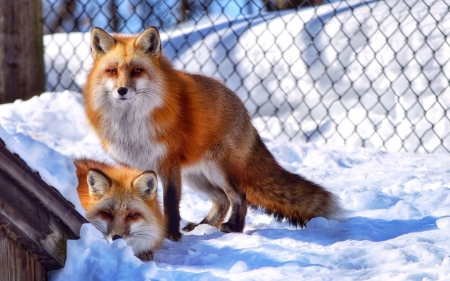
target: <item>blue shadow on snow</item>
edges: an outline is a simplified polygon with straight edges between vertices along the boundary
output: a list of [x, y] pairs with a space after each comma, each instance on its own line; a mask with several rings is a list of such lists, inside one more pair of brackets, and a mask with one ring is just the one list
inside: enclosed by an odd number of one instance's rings
[[361, 241], [365, 240], [375, 242], [385, 241], [410, 233], [433, 230], [437, 229], [435, 217], [428, 216], [417, 220], [394, 220], [390, 221], [378, 219], [372, 219], [364, 217], [353, 217], [340, 222], [339, 224], [331, 228], [290, 230], [284, 229], [265, 229], [249, 231], [248, 234], [256, 234], [273, 239], [290, 238], [300, 241], [309, 242], [325, 246], [333, 244], [337, 242], [348, 240], [354, 240]]

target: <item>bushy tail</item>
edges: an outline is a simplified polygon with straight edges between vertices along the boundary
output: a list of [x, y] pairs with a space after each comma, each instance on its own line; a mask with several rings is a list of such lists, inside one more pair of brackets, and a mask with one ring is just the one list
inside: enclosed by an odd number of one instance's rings
[[285, 220], [290, 224], [297, 227], [305, 227], [307, 222], [312, 218], [321, 216], [330, 219], [338, 219], [343, 215], [344, 210], [340, 205], [339, 200], [336, 196], [319, 185], [312, 182], [304, 178], [299, 175], [288, 172], [278, 164], [258, 135], [257, 137], [250, 162], [247, 168], [247, 183], [245, 187], [246, 197], [251, 207], [258, 209], [263, 209], [267, 214], [272, 215], [278, 220]]

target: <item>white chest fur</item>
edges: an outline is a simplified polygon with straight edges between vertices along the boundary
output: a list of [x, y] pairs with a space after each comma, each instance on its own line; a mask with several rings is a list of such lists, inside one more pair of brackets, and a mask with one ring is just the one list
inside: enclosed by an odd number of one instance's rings
[[158, 164], [165, 155], [167, 150], [166, 146], [155, 141], [155, 136], [153, 128], [149, 121], [149, 110], [138, 109], [132, 106], [126, 107], [124, 106], [108, 112], [112, 112], [104, 116], [103, 135], [108, 141], [109, 145], [106, 150], [114, 160], [142, 170], [149, 170], [158, 171]]

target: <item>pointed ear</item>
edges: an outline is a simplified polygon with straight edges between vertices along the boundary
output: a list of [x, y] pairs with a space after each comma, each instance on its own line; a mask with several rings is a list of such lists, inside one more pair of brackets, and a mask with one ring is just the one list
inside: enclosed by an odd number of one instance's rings
[[161, 43], [159, 33], [156, 27], [152, 26], [152, 27], [147, 28], [144, 32], [139, 35], [135, 42], [135, 46], [140, 48], [140, 49], [146, 53], [148, 53], [155, 56], [159, 56], [161, 52]]
[[111, 48], [115, 46], [116, 42], [114, 38], [105, 31], [97, 27], [94, 27], [91, 32], [91, 47], [92, 55], [95, 61], [97, 59], [108, 52]]
[[156, 198], [157, 184], [157, 178], [155, 173], [151, 171], [146, 171], [137, 177], [133, 182], [133, 187], [137, 189], [140, 192], [141, 196], [144, 200]]
[[103, 173], [99, 170], [95, 169], [91, 169], [88, 171], [87, 180], [90, 198], [91, 197], [96, 198], [96, 199], [100, 199], [110, 187], [111, 186], [111, 182], [109, 178]]

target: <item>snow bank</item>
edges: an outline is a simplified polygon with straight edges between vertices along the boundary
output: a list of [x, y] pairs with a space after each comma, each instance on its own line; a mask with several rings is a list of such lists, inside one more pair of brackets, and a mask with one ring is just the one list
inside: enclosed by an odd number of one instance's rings
[[77, 241], [68, 241], [67, 250], [68, 254], [65, 267], [61, 270], [54, 271], [50, 272], [50, 280], [67, 280], [76, 281], [99, 280], [107, 280], [111, 281], [116, 280], [148, 280], [155, 276], [157, 270], [154, 262], [148, 262], [144, 263], [135, 257], [131, 247], [127, 246], [125, 241], [121, 239], [116, 240], [112, 244], [108, 244], [101, 233], [93, 226], [89, 224], [84, 224], [81, 229], [81, 240]]
[[[446, 154], [425, 155], [421, 154], [389, 153], [356, 147], [291, 143], [266, 139], [266, 143], [279, 162], [288, 170], [301, 174], [323, 185], [340, 197], [345, 208], [349, 210], [348, 218], [339, 222], [318, 218], [311, 220], [306, 229], [298, 230], [259, 211], [249, 210], [244, 233], [225, 234], [210, 226], [202, 225], [190, 233], [184, 233], [183, 241], [177, 243], [166, 240], [160, 250], [156, 251], [153, 262], [141, 262], [132, 255], [131, 248], [119, 240], [112, 244], [107, 244], [100, 233], [90, 225], [83, 226], [80, 240], [69, 241], [67, 261], [64, 269], [50, 273], [50, 280], [268, 280], [337, 280], [450, 280], [450, 235], [448, 218], [450, 211], [450, 156]], [[26, 143], [21, 155], [31, 154], [27, 148], [39, 145], [39, 151], [47, 151], [48, 159], [65, 158], [74, 154], [78, 156], [93, 157], [104, 155], [100, 144], [89, 128], [82, 114], [81, 95], [73, 92], [46, 93], [29, 101], [0, 105], [0, 125], [8, 129], [7, 133], [0, 129], [2, 137], [12, 146]], [[182, 226], [189, 221], [199, 222], [208, 212], [212, 204], [206, 197], [185, 187], [183, 191], [181, 206]], [[69, 178], [75, 174], [62, 163], [49, 169], [56, 178]], [[64, 130], [48, 132], [51, 126], [43, 116], [53, 116]], [[49, 144], [50, 148], [25, 135], [39, 138]], [[31, 162], [42, 158], [32, 157]], [[69, 100], [70, 112], [66, 109]], [[73, 128], [66, 132], [63, 128]]]
[[75, 173], [76, 169], [71, 159], [50, 148], [44, 143], [36, 140], [26, 134], [20, 133], [15, 133], [11, 135], [4, 129], [0, 122], [0, 138], [5, 142], [6, 148], [10, 151], [19, 155], [27, 164], [31, 169], [37, 172], [46, 183], [58, 189], [63, 196], [74, 205], [77, 211], [84, 215], [85, 212], [81, 205], [76, 189], [78, 181]]

